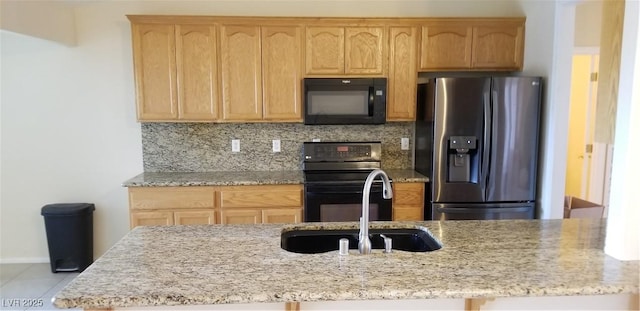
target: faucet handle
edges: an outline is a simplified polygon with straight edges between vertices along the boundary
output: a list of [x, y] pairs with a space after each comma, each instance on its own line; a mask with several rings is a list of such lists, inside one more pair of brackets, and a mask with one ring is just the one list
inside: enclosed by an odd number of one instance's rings
[[384, 241], [384, 246], [385, 248], [383, 252], [386, 253], [391, 253], [392, 251], [392, 239], [388, 237], [383, 234], [380, 234]]

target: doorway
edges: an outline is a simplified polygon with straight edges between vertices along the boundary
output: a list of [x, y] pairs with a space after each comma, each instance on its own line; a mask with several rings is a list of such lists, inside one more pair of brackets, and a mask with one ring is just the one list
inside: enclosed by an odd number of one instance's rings
[[569, 126], [565, 194], [600, 204], [604, 204], [603, 194], [605, 187], [607, 149], [594, 142], [595, 119], [597, 99], [599, 56], [598, 48], [582, 48], [575, 51], [572, 61], [572, 76], [571, 81]]

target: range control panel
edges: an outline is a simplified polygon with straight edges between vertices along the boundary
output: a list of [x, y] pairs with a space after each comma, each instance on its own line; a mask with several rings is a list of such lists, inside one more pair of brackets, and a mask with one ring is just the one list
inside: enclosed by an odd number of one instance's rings
[[303, 158], [305, 162], [334, 162], [357, 161], [380, 161], [381, 151], [381, 142], [305, 142], [303, 146]]

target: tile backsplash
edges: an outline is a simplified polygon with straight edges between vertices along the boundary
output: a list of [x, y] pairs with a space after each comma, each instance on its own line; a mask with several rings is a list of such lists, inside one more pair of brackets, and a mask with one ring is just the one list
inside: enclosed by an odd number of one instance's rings
[[[301, 169], [302, 159], [301, 155], [303, 142], [318, 138], [322, 141], [382, 141], [382, 166], [387, 169], [412, 169], [412, 150], [401, 150], [401, 137], [408, 137], [413, 147], [414, 122], [395, 122], [381, 125], [338, 125], [316, 126], [286, 123], [243, 123], [223, 124], [201, 123], [141, 123], [144, 168], [144, 172], [195, 172], [218, 171], [242, 171], [255, 170], [262, 171], [295, 170]], [[272, 142], [275, 138], [281, 140], [281, 152], [276, 153], [272, 152]], [[231, 139], [240, 139], [240, 152], [231, 152]]]

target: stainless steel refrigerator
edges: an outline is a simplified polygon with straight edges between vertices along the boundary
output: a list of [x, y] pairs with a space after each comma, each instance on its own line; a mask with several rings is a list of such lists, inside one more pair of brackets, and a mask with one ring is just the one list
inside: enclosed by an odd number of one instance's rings
[[430, 178], [430, 200], [425, 207], [425, 219], [430, 215], [432, 220], [481, 219], [530, 219], [535, 217], [538, 149], [541, 97], [541, 77], [448, 77], [429, 79], [427, 83], [418, 84], [415, 159], [416, 170]]

